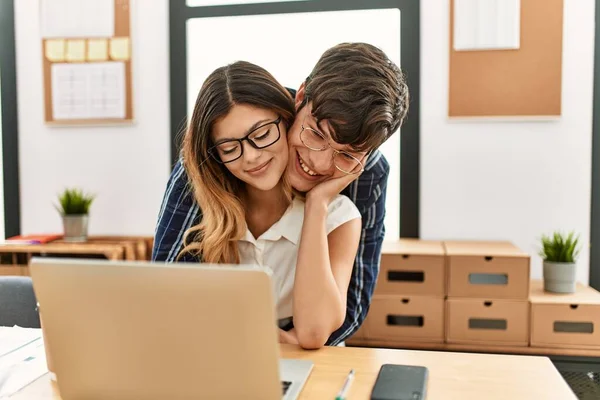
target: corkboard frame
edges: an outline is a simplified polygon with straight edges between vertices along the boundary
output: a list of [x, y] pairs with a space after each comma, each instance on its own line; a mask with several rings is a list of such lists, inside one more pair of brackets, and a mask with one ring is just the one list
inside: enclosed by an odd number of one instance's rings
[[[53, 118], [52, 84], [51, 71], [52, 66], [55, 62], [49, 60], [46, 56], [45, 50], [47, 39], [42, 38], [42, 56], [44, 91], [44, 120], [47, 125], [54, 126], [76, 126], [99, 125], [115, 125], [130, 124], [134, 122], [133, 92], [132, 71], [132, 46], [131, 23], [131, 0], [114, 0], [114, 31], [113, 36], [105, 38], [109, 40], [113, 38], [128, 38], [129, 42], [129, 56], [127, 60], [113, 60], [109, 53], [107, 60], [99, 61], [84, 61], [83, 63], [108, 62], [117, 61], [123, 62], [125, 67], [125, 118], [105, 118], [99, 119], [95, 118], [85, 119], [61, 119], [57, 120]], [[72, 38], [64, 37], [65, 40], [72, 39], [85, 39], [85, 51], [87, 55], [88, 39], [99, 39], [97, 38]], [[69, 61], [65, 60], [55, 63], [69, 63]], [[82, 63], [79, 61], [73, 63]]]
[[521, 0], [521, 32], [520, 49], [514, 50], [456, 51], [453, 47], [454, 13], [454, 0], [449, 0], [450, 9], [449, 40], [449, 77], [448, 116], [450, 120], [468, 121], [487, 120], [517, 121], [528, 120], [560, 120], [562, 109], [562, 61], [564, 0]]

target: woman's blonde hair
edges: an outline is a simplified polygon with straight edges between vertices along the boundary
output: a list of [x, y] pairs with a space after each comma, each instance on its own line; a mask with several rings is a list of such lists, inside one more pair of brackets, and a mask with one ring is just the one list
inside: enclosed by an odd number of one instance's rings
[[[190, 123], [184, 136], [182, 149], [184, 165], [194, 196], [201, 210], [201, 222], [186, 231], [184, 237], [184, 247], [179, 256], [189, 253], [207, 263], [239, 263], [239, 258], [237, 241], [243, 237], [247, 228], [245, 217], [245, 210], [240, 197], [244, 188], [244, 183], [230, 173], [224, 165], [217, 162], [211, 158], [208, 151], [212, 144], [211, 133], [213, 125], [218, 119], [226, 116], [235, 104], [244, 104], [274, 111], [282, 117], [282, 123], [288, 127], [292, 124], [295, 114], [294, 103], [290, 93], [266, 70], [249, 62], [239, 61], [217, 69], [204, 81], [197, 98]], [[291, 202], [291, 188], [284, 175], [283, 187], [287, 200]]]

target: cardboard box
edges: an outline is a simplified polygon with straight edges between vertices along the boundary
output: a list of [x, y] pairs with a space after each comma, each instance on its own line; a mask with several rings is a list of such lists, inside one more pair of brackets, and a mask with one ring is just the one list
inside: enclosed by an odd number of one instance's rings
[[369, 312], [365, 322], [366, 327], [365, 334], [365, 339], [377, 339], [412, 342], [435, 342], [442, 343], [444, 339], [444, 299], [440, 297], [377, 295], [373, 297]]
[[461, 299], [447, 299], [446, 321], [447, 319], [446, 339], [447, 343], [468, 344], [481, 344], [515, 346], [527, 346], [529, 342], [529, 305], [528, 301], [511, 300]]
[[467, 242], [452, 241], [444, 243], [448, 261], [448, 297], [486, 298], [495, 299], [516, 299], [527, 300], [529, 292], [530, 268], [530, 256], [509, 242]]
[[532, 281], [530, 298], [531, 306], [531, 346], [544, 347], [591, 348], [600, 348], [600, 293], [592, 288], [578, 283], [576, 293], [570, 294], [556, 294], [543, 291], [543, 281]]
[[394, 242], [384, 242], [382, 250], [381, 264], [379, 276], [375, 290], [375, 294], [408, 295], [424, 295], [441, 297], [445, 296], [446, 277], [445, 264], [445, 254], [442, 242], [426, 241], [415, 239], [402, 239]]

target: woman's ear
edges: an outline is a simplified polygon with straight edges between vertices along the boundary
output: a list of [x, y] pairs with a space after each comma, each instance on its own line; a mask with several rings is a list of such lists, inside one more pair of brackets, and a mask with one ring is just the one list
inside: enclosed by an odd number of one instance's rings
[[300, 86], [296, 93], [295, 100], [295, 105], [296, 111], [299, 111], [299, 109], [305, 98], [305, 82], [303, 82]]

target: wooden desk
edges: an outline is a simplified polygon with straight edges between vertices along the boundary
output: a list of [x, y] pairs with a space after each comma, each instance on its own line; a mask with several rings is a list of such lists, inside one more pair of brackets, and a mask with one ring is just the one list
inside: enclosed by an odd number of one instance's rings
[[153, 237], [115, 236], [89, 236], [86, 242], [74, 243], [57, 240], [49, 243], [32, 245], [16, 244], [3, 244], [0, 248], [0, 275], [29, 275], [29, 263], [32, 256], [41, 254], [49, 256], [84, 257], [88, 256], [93, 257], [98, 256], [111, 260], [150, 260], [152, 251]]
[[[282, 345], [282, 357], [289, 358], [309, 359], [315, 361], [315, 367], [299, 399], [333, 399], [340, 388], [349, 370], [354, 367], [356, 376], [347, 399], [368, 399], [380, 367], [384, 363], [419, 365], [428, 367], [430, 373], [427, 400], [467, 400], [471, 399], [502, 400], [537, 399], [576, 400], [575, 396], [548, 358], [535, 356], [516, 356], [384, 349], [329, 347], [316, 351], [304, 351], [295, 346]], [[12, 397], [11, 400], [37, 399], [44, 400], [61, 400], [56, 388], [47, 375], [34, 382]]]
[[358, 338], [345, 341], [348, 347], [392, 348], [418, 350], [425, 350], [484, 353], [519, 355], [532, 355], [553, 357], [558, 356], [587, 358], [591, 357], [600, 358], [600, 349], [585, 349], [554, 347], [507, 346], [503, 345], [475, 344], [462, 344], [440, 343], [397, 341]]

